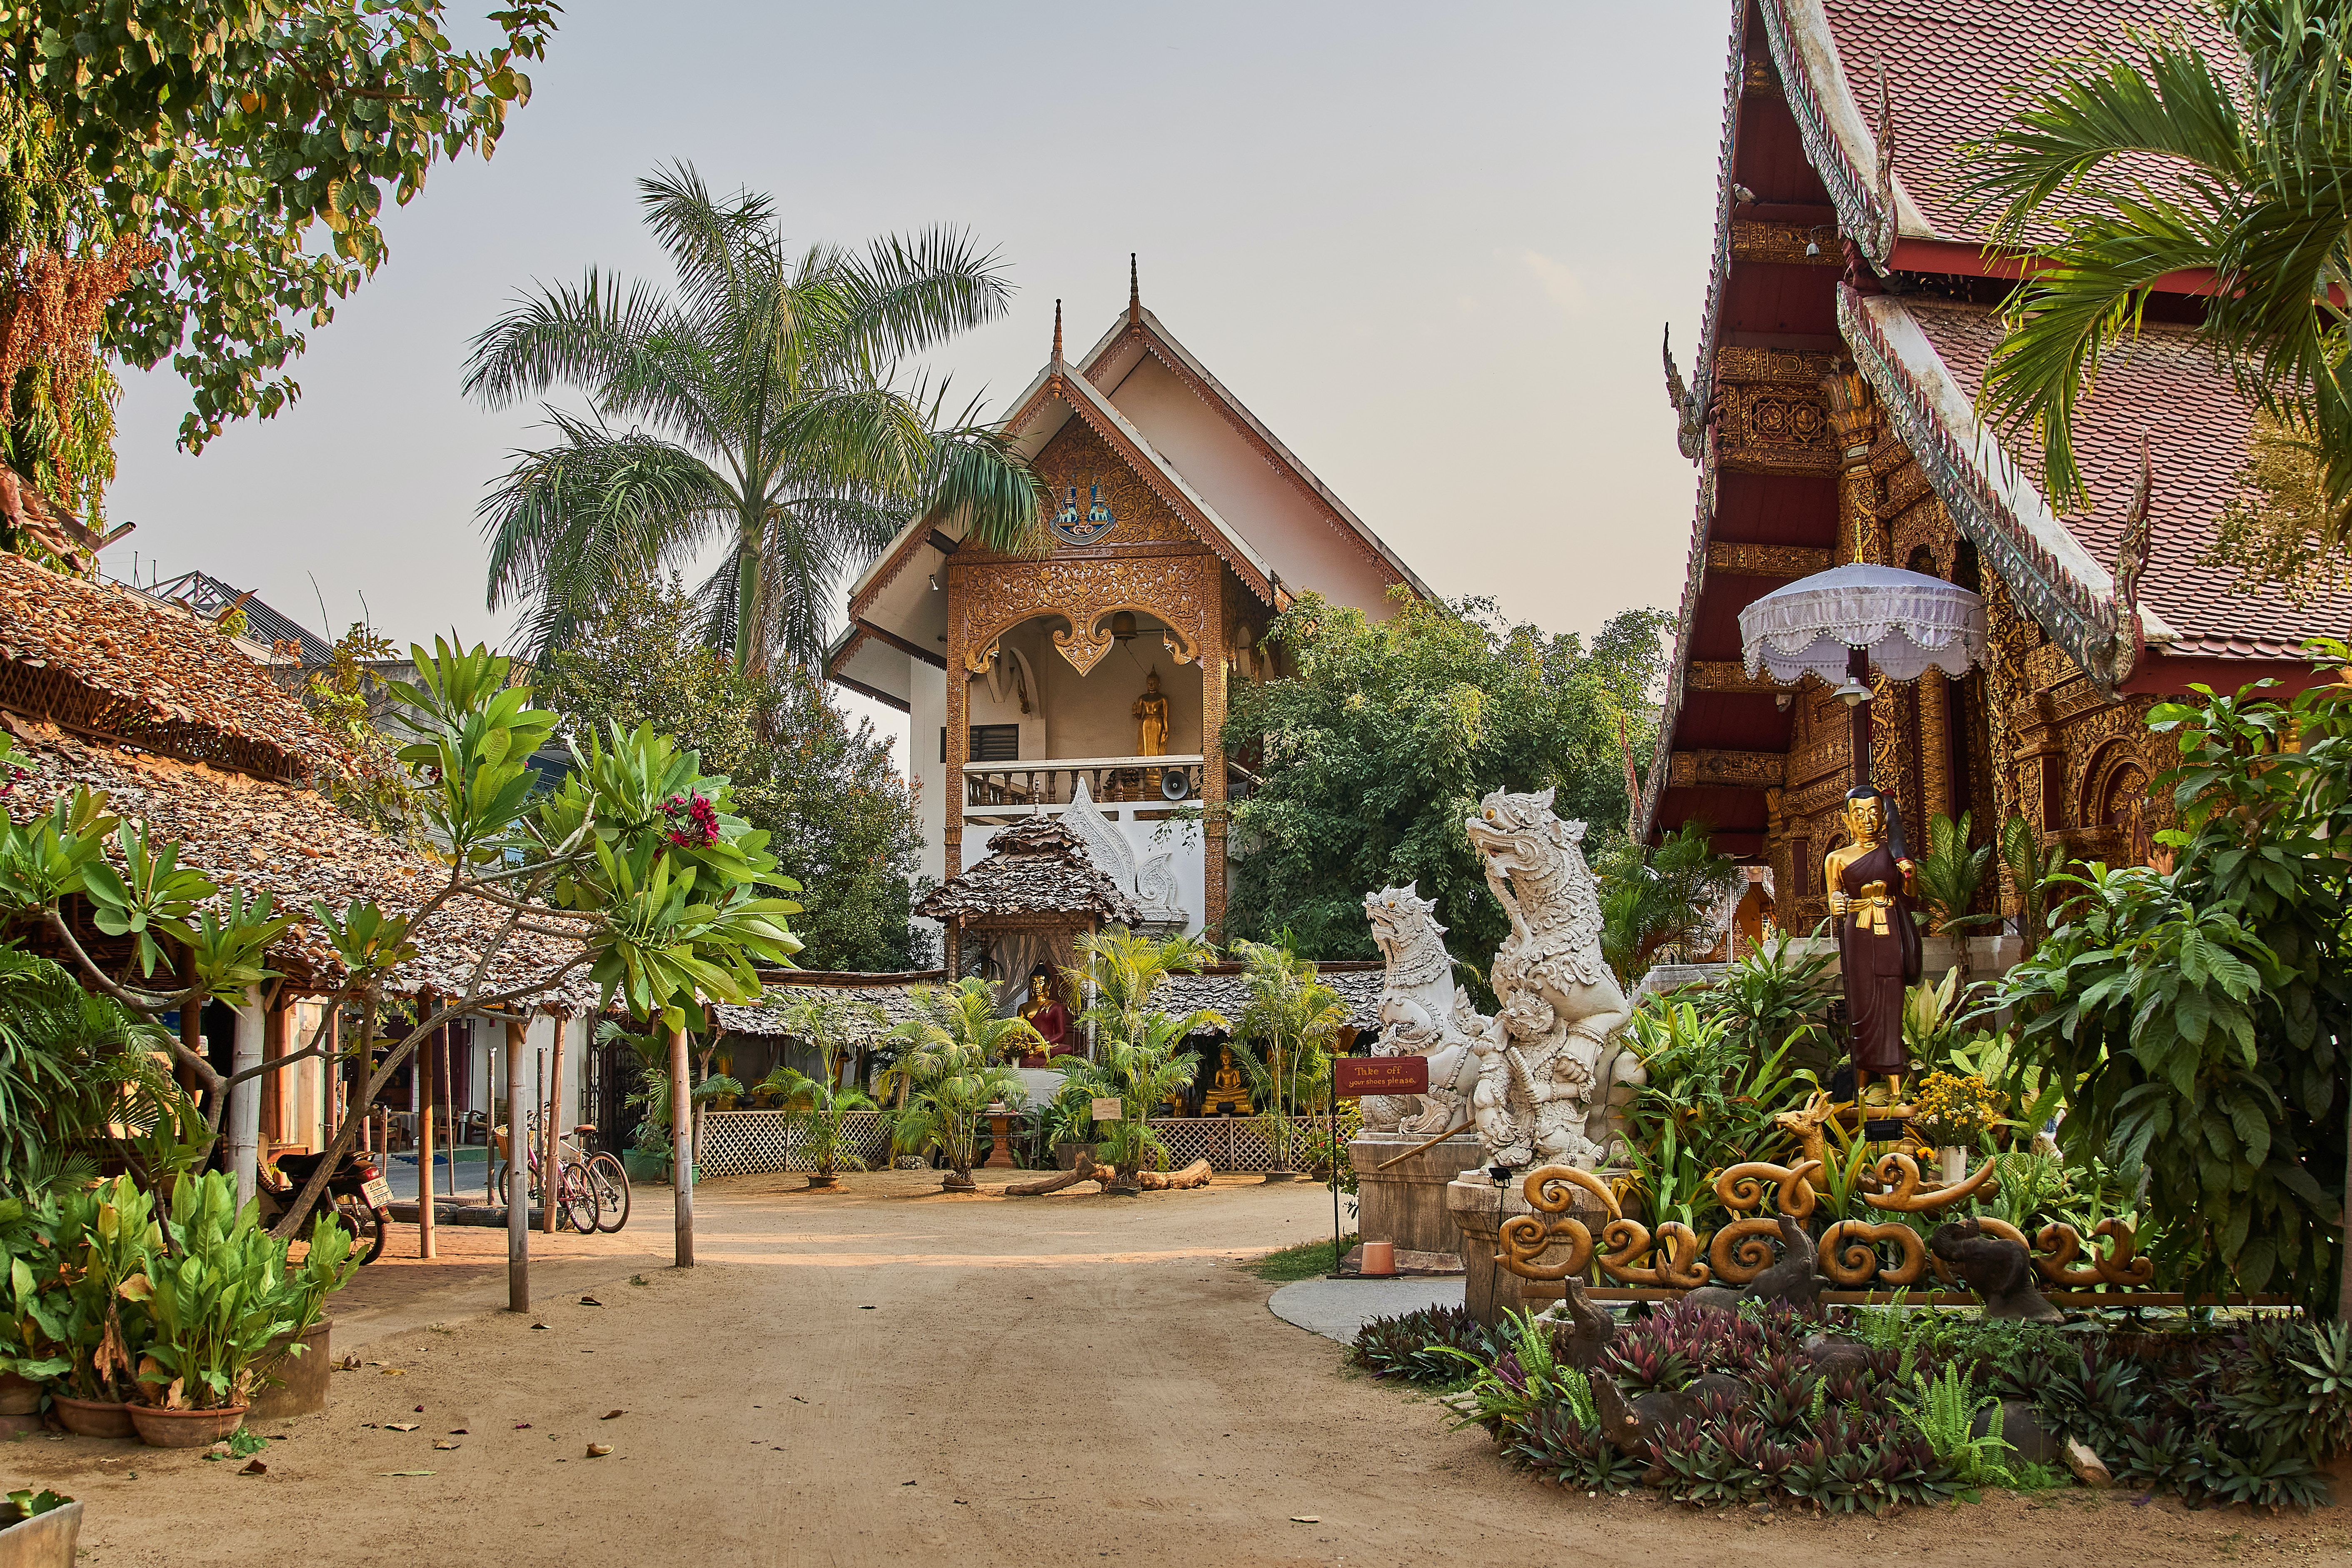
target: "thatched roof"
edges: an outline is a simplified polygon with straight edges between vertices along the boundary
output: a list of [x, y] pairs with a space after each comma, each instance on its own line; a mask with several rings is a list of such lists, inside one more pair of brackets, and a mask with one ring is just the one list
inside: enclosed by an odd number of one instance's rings
[[1092, 859], [1081, 840], [1056, 817], [1038, 816], [999, 831], [991, 841], [991, 853], [975, 866], [935, 888], [915, 906], [915, 913], [935, 920], [966, 921], [991, 917], [1057, 914], [1095, 918], [1106, 923], [1138, 923], [1142, 911]]
[[128, 743], [172, 757], [289, 782], [305, 781], [318, 770], [351, 767], [349, 751], [290, 693], [273, 682], [268, 667], [223, 632], [187, 611], [117, 584], [95, 583], [53, 572], [17, 555], [0, 552], [0, 706], [99, 740]]
[[[793, 1037], [776, 1008], [796, 991], [814, 991], [841, 1000], [874, 1002], [894, 1025], [916, 1015], [909, 993], [916, 984], [944, 984], [942, 973], [930, 972], [917, 975], [883, 977], [845, 974], [792, 978], [783, 984], [772, 981], [761, 1004], [750, 1006], [720, 1006], [716, 1009], [724, 1028], [745, 1035]], [[1207, 973], [1165, 976], [1154, 993], [1152, 1005], [1178, 1017], [1204, 1007], [1237, 1025], [1248, 999], [1240, 964], [1219, 964]], [[1349, 1023], [1360, 1030], [1377, 1030], [1379, 1004], [1386, 973], [1381, 963], [1348, 963], [1322, 966], [1319, 978], [1339, 994], [1349, 1009]], [[886, 1031], [851, 1030], [860, 1044]]]
[[[409, 914], [445, 883], [446, 868], [367, 829], [315, 793], [230, 772], [87, 742], [49, 725], [0, 716], [29, 760], [31, 776], [16, 782], [4, 801], [13, 819], [22, 822], [46, 814], [55, 795], [81, 784], [108, 792], [111, 810], [181, 843], [180, 862], [248, 895], [268, 892], [278, 912], [306, 916], [271, 947], [270, 959], [299, 989], [331, 989], [345, 973], [307, 910], [314, 898], [339, 910], [353, 899], [374, 901], [389, 914]], [[442, 907], [418, 933], [419, 955], [394, 972], [388, 988], [402, 994], [462, 992], [480, 953], [494, 942], [506, 912], [479, 899], [462, 898]], [[516, 931], [488, 968], [486, 994], [521, 984], [560, 968], [578, 944], [527, 931]], [[576, 970], [566, 987], [525, 1005], [575, 1014], [593, 1008], [597, 989]]]

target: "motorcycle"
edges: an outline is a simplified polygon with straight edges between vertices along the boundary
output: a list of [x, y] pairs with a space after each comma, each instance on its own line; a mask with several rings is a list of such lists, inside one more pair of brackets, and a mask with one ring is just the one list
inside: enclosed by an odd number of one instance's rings
[[[382, 1252], [391, 1218], [392, 1189], [370, 1156], [356, 1150], [348, 1152], [321, 1194], [321, 1205], [352, 1236], [352, 1256], [362, 1264], [372, 1263]], [[288, 1183], [281, 1190], [265, 1184], [258, 1191], [264, 1226], [274, 1225], [319, 1166], [324, 1154], [280, 1154], [274, 1163], [274, 1173]]]

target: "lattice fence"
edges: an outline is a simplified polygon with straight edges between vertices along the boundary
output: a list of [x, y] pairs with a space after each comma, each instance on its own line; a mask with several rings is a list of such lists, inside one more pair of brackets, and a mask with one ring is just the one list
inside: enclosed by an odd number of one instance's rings
[[[780, 1110], [709, 1111], [705, 1114], [700, 1170], [708, 1176], [814, 1170], [814, 1163], [803, 1150], [803, 1136]], [[1220, 1171], [1261, 1172], [1274, 1167], [1274, 1149], [1262, 1122], [1255, 1118], [1156, 1118], [1150, 1123], [1168, 1147], [1170, 1169], [1178, 1169], [1203, 1157]], [[888, 1168], [887, 1131], [880, 1114], [861, 1111], [845, 1118], [845, 1146], [874, 1169]], [[1314, 1118], [1294, 1119], [1301, 1135], [1293, 1149], [1303, 1148], [1304, 1135], [1320, 1125]]]
[[[1206, 1158], [1213, 1170], [1262, 1173], [1275, 1165], [1274, 1146], [1262, 1121], [1256, 1119], [1205, 1117], [1202, 1118], [1154, 1118], [1150, 1124], [1168, 1148], [1170, 1169], [1179, 1169], [1199, 1159]], [[1292, 1119], [1299, 1132], [1293, 1139], [1294, 1163], [1298, 1159], [1305, 1135], [1320, 1125], [1315, 1118]]]
[[[699, 1169], [707, 1176], [814, 1170], [815, 1163], [803, 1149], [804, 1132], [792, 1125], [784, 1112], [769, 1110], [706, 1111]], [[855, 1111], [845, 1118], [843, 1134], [844, 1150], [864, 1160], [870, 1169], [888, 1167], [888, 1133], [879, 1113]]]

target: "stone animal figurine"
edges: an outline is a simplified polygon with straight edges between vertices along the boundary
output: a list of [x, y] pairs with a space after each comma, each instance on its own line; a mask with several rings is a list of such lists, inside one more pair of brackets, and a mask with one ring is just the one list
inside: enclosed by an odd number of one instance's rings
[[1470, 1047], [1489, 1022], [1472, 1010], [1467, 994], [1454, 982], [1454, 963], [1442, 940], [1446, 929], [1434, 919], [1435, 900], [1419, 898], [1415, 883], [1367, 894], [1363, 907], [1387, 966], [1378, 1012], [1380, 1033], [1371, 1051], [1375, 1056], [1418, 1055], [1430, 1058], [1430, 1092], [1421, 1096], [1367, 1096], [1361, 1101], [1364, 1131], [1430, 1136], [1470, 1123], [1465, 1094], [1475, 1075]]
[[1749, 1398], [1743, 1380], [1719, 1373], [1702, 1375], [1681, 1392], [1657, 1391], [1627, 1397], [1610, 1373], [1595, 1370], [1587, 1374], [1604, 1436], [1623, 1453], [1635, 1458], [1649, 1457], [1654, 1444], [1669, 1429], [1683, 1421], [1699, 1417], [1703, 1401], [1710, 1395], [1728, 1395], [1743, 1405]]
[[1817, 1247], [1800, 1221], [1787, 1214], [1777, 1215], [1784, 1247], [1782, 1259], [1763, 1270], [1741, 1292], [1742, 1299], [1783, 1304], [1803, 1310], [1812, 1307], [1822, 1290], [1832, 1282], [1820, 1271]]
[[1502, 1006], [1486, 1031], [1472, 1099], [1474, 1121], [1489, 1163], [1513, 1167], [1550, 1162], [1594, 1169], [1622, 1143], [1623, 1110], [1645, 1075], [1633, 1053], [1617, 1044], [1631, 1009], [1601, 950], [1601, 920], [1595, 882], [1580, 847], [1586, 825], [1557, 817], [1551, 790], [1535, 794], [1490, 793], [1465, 828], [1482, 858], [1487, 884], [1510, 918], [1511, 930], [1496, 958], [1489, 978]]
[[1616, 1319], [1607, 1309], [1592, 1301], [1579, 1280], [1570, 1279], [1562, 1281], [1565, 1292], [1561, 1302], [1543, 1315], [1553, 1324], [1555, 1359], [1570, 1366], [1586, 1371], [1598, 1367], [1620, 1328]]
[[1984, 1317], [2031, 1321], [2060, 1321], [2063, 1315], [2041, 1294], [2030, 1254], [2022, 1245], [2011, 1239], [1986, 1235], [1974, 1218], [1944, 1224], [1929, 1237], [1929, 1247], [1984, 1303]]

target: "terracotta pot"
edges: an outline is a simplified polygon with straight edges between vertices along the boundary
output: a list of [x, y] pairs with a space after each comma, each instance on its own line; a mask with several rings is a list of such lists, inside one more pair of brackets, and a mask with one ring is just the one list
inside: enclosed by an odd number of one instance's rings
[[0, 1374], [0, 1415], [28, 1415], [37, 1413], [40, 1407], [41, 1385], [13, 1373]]
[[1362, 1244], [1359, 1271], [1365, 1277], [1392, 1276], [1397, 1272], [1394, 1241], [1369, 1241]]
[[78, 1500], [0, 1530], [0, 1568], [73, 1568], [84, 1505]]
[[316, 1323], [300, 1338], [306, 1352], [299, 1356], [285, 1355], [271, 1367], [268, 1363], [287, 1347], [288, 1335], [273, 1341], [261, 1361], [277, 1382], [256, 1391], [251, 1399], [250, 1415], [257, 1418], [274, 1418], [325, 1412], [331, 1363], [329, 1346], [333, 1320], [326, 1317]]
[[119, 1402], [84, 1400], [59, 1394], [53, 1397], [58, 1420], [68, 1433], [95, 1438], [131, 1439], [138, 1436], [127, 1405]]
[[248, 1409], [244, 1405], [205, 1410], [180, 1411], [134, 1405], [128, 1407], [140, 1438], [148, 1446], [164, 1448], [197, 1448], [226, 1439], [242, 1425]]

